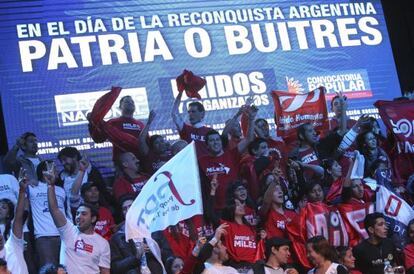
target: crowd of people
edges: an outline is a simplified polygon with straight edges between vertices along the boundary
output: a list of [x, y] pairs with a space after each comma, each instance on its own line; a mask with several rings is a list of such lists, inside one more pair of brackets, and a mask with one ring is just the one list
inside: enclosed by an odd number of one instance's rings
[[[403, 245], [393, 240], [384, 214], [372, 211], [379, 172], [393, 174], [395, 170], [390, 155], [393, 145], [382, 132], [376, 119], [363, 114], [357, 121], [347, 118], [347, 98], [340, 93], [331, 100], [331, 108], [335, 115], [324, 132], [316, 132], [312, 124], [304, 123], [297, 128], [297, 140], [286, 144], [282, 138], [271, 136], [268, 121], [257, 116], [258, 108], [249, 101], [225, 122], [225, 127], [221, 133], [206, 126], [204, 106], [196, 100], [188, 104], [188, 120], [178, 112], [182, 92], [177, 96], [170, 114], [181, 139], [171, 144], [161, 135], [148, 135], [157, 114], [151, 110], [146, 124], [133, 118], [135, 103], [129, 95], [121, 98], [119, 106], [122, 116], [104, 122], [104, 116], [120, 94], [120, 89], [113, 89], [97, 101], [89, 117], [89, 134], [97, 144], [109, 140], [113, 146], [113, 159], [116, 169], [112, 183], [103, 178], [98, 168], [74, 147], [65, 147], [52, 159], [45, 160], [37, 155], [38, 141], [35, 133], [25, 132], [3, 159], [8, 174], [0, 174], [0, 273], [149, 273], [162, 274], [164, 268], [168, 274], [215, 273], [264, 273], [414, 273], [414, 221], [408, 225], [407, 234], [409, 241]], [[161, 250], [162, 265], [143, 239], [126, 240], [124, 220], [127, 212], [149, 178], [165, 163], [192, 141], [195, 141], [200, 174], [204, 213], [152, 234]], [[358, 206], [360, 234], [344, 222], [340, 206]], [[411, 204], [413, 191], [405, 186], [411, 177], [400, 183], [392, 179], [386, 187]], [[59, 162], [62, 170], [56, 170]]]

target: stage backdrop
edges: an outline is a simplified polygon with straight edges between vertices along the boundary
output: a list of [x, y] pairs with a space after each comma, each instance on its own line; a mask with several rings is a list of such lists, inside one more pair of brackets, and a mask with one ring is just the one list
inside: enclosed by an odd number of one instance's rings
[[[145, 120], [150, 110], [155, 110], [157, 114], [152, 133], [164, 134], [171, 141], [178, 138], [170, 117], [171, 106], [177, 93], [175, 79], [185, 68], [207, 79], [206, 87], [200, 93], [207, 112], [205, 121], [216, 129], [223, 129], [223, 124], [252, 94], [260, 111], [258, 116], [268, 118], [274, 128], [271, 90], [309, 91], [321, 85], [326, 87], [328, 101], [338, 91], [343, 91], [349, 99], [349, 114], [353, 119], [367, 112], [377, 117], [377, 111], [372, 104], [379, 99], [390, 99], [399, 95], [400, 91], [382, 8], [379, 1], [297, 1], [197, 1], [167, 0], [163, 1], [63, 0], [30, 0], [1, 2], [0, 39], [1, 94], [9, 146], [13, 144], [18, 136], [25, 131], [34, 131], [40, 139], [40, 156], [47, 158], [54, 157], [61, 147], [72, 145], [86, 151], [90, 158], [107, 172], [111, 170], [110, 143], [94, 144], [88, 135], [86, 115], [91, 110], [95, 100], [114, 85], [124, 87], [123, 93], [132, 95], [137, 105], [136, 118]], [[119, 116], [119, 111], [115, 105], [106, 118]], [[185, 97], [179, 111], [185, 113], [189, 99]]]

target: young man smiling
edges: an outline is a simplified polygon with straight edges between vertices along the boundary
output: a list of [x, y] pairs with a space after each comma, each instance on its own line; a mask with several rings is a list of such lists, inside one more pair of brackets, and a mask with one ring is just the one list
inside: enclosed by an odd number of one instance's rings
[[60, 262], [67, 266], [68, 273], [93, 273], [110, 274], [110, 248], [108, 242], [94, 231], [95, 224], [98, 218], [98, 210], [92, 205], [86, 204], [82, 204], [78, 207], [75, 220], [76, 226], [67, 220], [63, 213], [58, 209], [56, 195], [54, 190], [56, 177], [53, 173], [45, 172], [45, 178], [48, 184], [48, 192], [47, 190], [49, 210], [52, 216], [54, 222], [59, 231], [62, 242], [62, 249]]

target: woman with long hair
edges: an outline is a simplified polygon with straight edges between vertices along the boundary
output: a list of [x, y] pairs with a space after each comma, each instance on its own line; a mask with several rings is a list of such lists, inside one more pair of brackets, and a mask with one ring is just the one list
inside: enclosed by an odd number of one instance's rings
[[335, 262], [338, 258], [335, 250], [323, 236], [316, 236], [307, 240], [306, 246], [306, 250], [308, 259], [314, 267], [314, 268], [309, 271], [308, 274], [347, 274], [348, 272], [345, 267]]
[[356, 270], [355, 269], [355, 257], [353, 256], [352, 249], [351, 247], [344, 246], [340, 246], [336, 248], [336, 249], [338, 256], [338, 262], [342, 264], [347, 269], [350, 274], [362, 274], [360, 271]]
[[14, 204], [8, 199], [0, 199], [0, 227], [1, 233], [5, 241], [9, 238], [10, 234], [11, 227], [12, 221], [14, 217]]

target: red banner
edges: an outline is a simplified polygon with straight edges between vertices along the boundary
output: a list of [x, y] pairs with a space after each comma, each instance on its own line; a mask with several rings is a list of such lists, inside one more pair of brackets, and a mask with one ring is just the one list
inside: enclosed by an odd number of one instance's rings
[[346, 226], [343, 221], [340, 214], [336, 208], [322, 203], [307, 203], [305, 207], [300, 212], [297, 217], [288, 224], [286, 228], [293, 245], [293, 248], [301, 264], [307, 268], [311, 268], [311, 265], [307, 259], [306, 252], [306, 247], [305, 245], [308, 238], [319, 235], [323, 236], [334, 246], [348, 246], [349, 241]]
[[414, 173], [414, 100], [401, 100], [399, 101], [378, 101], [374, 104], [379, 110], [380, 115], [384, 123], [388, 130], [392, 135], [394, 146], [389, 156], [392, 160], [393, 168], [397, 182], [404, 185], [409, 176]]
[[349, 243], [351, 247], [356, 245], [363, 239], [369, 238], [364, 226], [363, 222], [367, 214], [374, 213], [374, 205], [371, 203], [365, 203], [355, 202], [351, 201], [352, 202], [344, 204], [339, 204], [337, 207], [347, 228], [348, 233], [349, 237]]
[[328, 128], [328, 116], [325, 95], [325, 87], [320, 87], [307, 93], [292, 93], [281, 91], [272, 91], [272, 95], [275, 109], [275, 120], [277, 127], [278, 136], [282, 137], [289, 140], [296, 139], [296, 130], [300, 125], [308, 122], [314, 125], [316, 131], [323, 131]]

